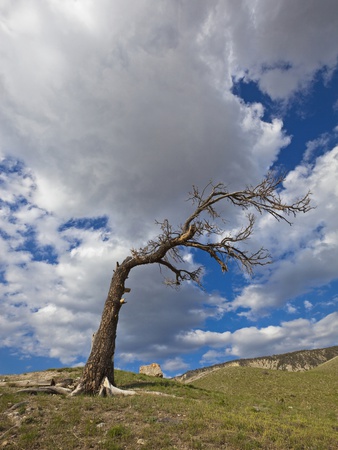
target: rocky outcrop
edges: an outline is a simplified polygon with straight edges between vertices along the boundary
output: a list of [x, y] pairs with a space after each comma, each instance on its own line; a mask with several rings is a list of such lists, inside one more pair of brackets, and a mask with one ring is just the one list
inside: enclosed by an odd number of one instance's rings
[[163, 373], [159, 364], [155, 363], [153, 363], [149, 365], [145, 365], [140, 367], [139, 372], [140, 374], [144, 374], [150, 376], [158, 377], [162, 378], [163, 377]]
[[297, 351], [278, 355], [274, 355], [266, 357], [260, 357], [252, 359], [247, 359], [239, 360], [238, 362], [240, 366], [247, 366], [267, 369], [282, 370], [295, 372], [309, 370], [337, 356], [338, 356], [338, 346], [332, 347], [322, 349], [306, 350]]

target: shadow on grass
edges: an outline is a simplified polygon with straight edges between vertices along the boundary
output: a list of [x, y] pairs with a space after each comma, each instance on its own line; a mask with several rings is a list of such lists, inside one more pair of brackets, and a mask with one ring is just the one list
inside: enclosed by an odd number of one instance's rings
[[206, 390], [192, 385], [174, 384], [168, 380], [158, 380], [154, 381], [144, 380], [135, 380], [134, 382], [130, 382], [124, 383], [119, 384], [119, 387], [124, 389], [151, 388], [157, 389], [162, 388], [167, 388], [175, 390], [183, 390], [181, 391], [192, 390], [202, 392]]
[[153, 382], [149, 381], [138, 380], [138, 381], [131, 382], [127, 383], [121, 383], [119, 387], [127, 389], [137, 388], [148, 387], [173, 387], [173, 385], [169, 382], [165, 380], [161, 381], [158, 380]]

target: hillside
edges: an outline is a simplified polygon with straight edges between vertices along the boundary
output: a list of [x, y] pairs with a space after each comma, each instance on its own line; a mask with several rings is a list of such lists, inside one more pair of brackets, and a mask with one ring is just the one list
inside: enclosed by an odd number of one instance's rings
[[313, 371], [320, 372], [334, 372], [338, 374], [338, 356], [335, 357], [314, 368]]
[[338, 346], [331, 347], [320, 349], [295, 351], [290, 353], [246, 359], [235, 360], [211, 366], [189, 371], [182, 375], [174, 378], [174, 379], [185, 383], [189, 383], [206, 375], [213, 371], [218, 370], [224, 367], [249, 367], [273, 370], [282, 370], [292, 372], [306, 371], [314, 368], [338, 356]]
[[[14, 382], [32, 380], [42, 382], [54, 378], [77, 378], [81, 373], [81, 369], [59, 369], [47, 372], [13, 376], [6, 376], [0, 389], [0, 448], [8, 450], [100, 449], [113, 450], [175, 450], [235, 450], [254, 449], [279, 450], [294, 449], [336, 450], [338, 446], [337, 422], [338, 412], [338, 359], [334, 358], [314, 370], [296, 372], [227, 365], [189, 384], [116, 370], [116, 380], [120, 388], [137, 390], [137, 395], [130, 397], [118, 397], [110, 398], [38, 394], [34, 396], [19, 392]], [[149, 395], [149, 391], [157, 391], [163, 395]]]

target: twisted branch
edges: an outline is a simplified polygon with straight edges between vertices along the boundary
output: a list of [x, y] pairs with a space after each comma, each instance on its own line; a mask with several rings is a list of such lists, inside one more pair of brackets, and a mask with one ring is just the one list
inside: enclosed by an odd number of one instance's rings
[[255, 222], [255, 215], [250, 211], [247, 216], [247, 224], [234, 235], [225, 231], [225, 221], [217, 207], [225, 201], [244, 210], [254, 209], [261, 214], [267, 213], [279, 221], [284, 221], [291, 225], [290, 215], [295, 217], [299, 212], [307, 213], [311, 208], [309, 192], [304, 196], [289, 204], [281, 199], [280, 192], [284, 176], [275, 177], [271, 172], [257, 186], [250, 186], [242, 191], [229, 192], [223, 183], [214, 184], [210, 183], [200, 192], [195, 185], [189, 199], [195, 207], [192, 213], [178, 229], [174, 229], [167, 219], [162, 222], [157, 222], [161, 228], [161, 234], [154, 240], [150, 240], [146, 246], [138, 250], [132, 250], [132, 256], [128, 263], [132, 266], [153, 263], [157, 263], [173, 273], [175, 279], [165, 280], [167, 284], [179, 285], [182, 281], [190, 280], [200, 284], [201, 280], [202, 268], [191, 270], [179, 268], [178, 265], [184, 263], [182, 248], [193, 248], [209, 254], [218, 264], [223, 272], [228, 271], [228, 265], [231, 260], [236, 261], [247, 273], [252, 274], [254, 267], [269, 264], [271, 260], [268, 252], [264, 247], [249, 253], [238, 246], [248, 240], [253, 233]]

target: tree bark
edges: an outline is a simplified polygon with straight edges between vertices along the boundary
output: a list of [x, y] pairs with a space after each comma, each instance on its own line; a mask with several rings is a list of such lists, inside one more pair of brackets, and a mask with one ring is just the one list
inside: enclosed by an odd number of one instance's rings
[[73, 396], [81, 393], [94, 395], [99, 393], [101, 385], [106, 378], [114, 386], [114, 359], [116, 335], [119, 313], [124, 301], [122, 297], [125, 291], [125, 282], [133, 265], [128, 264], [132, 258], [128, 257], [121, 265], [117, 265], [112, 278], [107, 298], [105, 303], [100, 325], [98, 330], [94, 338], [90, 355], [84, 368], [82, 377], [77, 387], [73, 392]]

